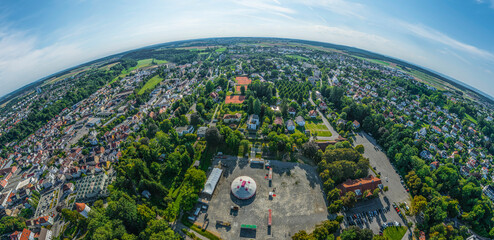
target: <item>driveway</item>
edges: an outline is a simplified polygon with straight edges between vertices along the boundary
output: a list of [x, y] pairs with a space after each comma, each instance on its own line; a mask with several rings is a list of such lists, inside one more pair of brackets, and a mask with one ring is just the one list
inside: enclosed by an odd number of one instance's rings
[[[326, 118], [322, 112], [321, 113], [317, 107], [316, 108], [316, 110], [321, 118], [324, 124], [327, 128], [332, 134], [332, 136], [330, 137], [317, 137], [317, 140], [335, 140], [337, 139], [339, 135]], [[312, 106], [316, 106], [315, 104], [312, 99], [312, 91], [310, 94], [309, 100]]]

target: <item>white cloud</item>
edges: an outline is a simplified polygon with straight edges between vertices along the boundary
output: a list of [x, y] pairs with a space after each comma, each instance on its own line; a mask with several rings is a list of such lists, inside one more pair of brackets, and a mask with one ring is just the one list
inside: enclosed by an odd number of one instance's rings
[[454, 49], [462, 51], [478, 57], [481, 57], [485, 59], [494, 60], [494, 55], [488, 51], [478, 48], [472, 45], [467, 44], [452, 38], [443, 33], [429, 27], [424, 26], [420, 25], [403, 22], [399, 22], [404, 28], [408, 30], [415, 35], [422, 38], [426, 39], [445, 45]]
[[295, 0], [295, 2], [311, 7], [323, 8], [337, 14], [349, 17], [356, 17], [361, 20], [366, 18], [363, 13], [365, 10], [365, 6], [359, 3], [341, 0]]
[[289, 14], [293, 14], [297, 12], [293, 9], [281, 6], [281, 4], [279, 1], [275, 1], [276, 5], [271, 4], [266, 1], [260, 0], [238, 0], [234, 2], [245, 7], [257, 9], [257, 10], [268, 11], [274, 13], [280, 13], [284, 15]]
[[0, 95], [4, 95], [13, 90], [21, 87], [32, 82], [33, 80], [38, 79], [64, 69], [81, 63], [80, 61], [89, 60], [83, 56], [87, 55], [75, 44], [60, 44], [56, 43], [42, 48], [36, 48], [37, 37], [30, 36], [23, 32], [17, 32], [4, 29], [0, 34], [0, 49], [2, 49], [2, 54], [0, 54], [0, 80], [2, 84], [0, 91]]
[[474, 1], [478, 4], [482, 4], [486, 3], [488, 4], [490, 8], [494, 9], [494, 0], [476, 0]]

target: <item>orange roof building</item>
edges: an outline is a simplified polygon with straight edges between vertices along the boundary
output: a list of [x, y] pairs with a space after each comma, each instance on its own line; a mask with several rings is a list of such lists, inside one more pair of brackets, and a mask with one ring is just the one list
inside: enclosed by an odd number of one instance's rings
[[88, 214], [91, 210], [91, 208], [84, 203], [75, 203], [76, 209], [78, 212], [86, 218], [88, 217]]
[[341, 190], [341, 195], [343, 196], [344, 195], [348, 192], [355, 192], [355, 193], [358, 197], [362, 197], [363, 193], [367, 190], [373, 191], [375, 189], [379, 187], [382, 183], [381, 179], [378, 178], [371, 175], [371, 176], [364, 178], [354, 180], [350, 179], [349, 179], [343, 183], [337, 186], [337, 188]]
[[251, 84], [252, 80], [251, 81], [248, 77], [244, 77], [238, 76], [240, 77], [236, 77], [237, 84], [240, 85], [247, 85]]
[[23, 231], [22, 232], [16, 231], [9, 236], [10, 238], [10, 240], [34, 240], [34, 233], [27, 229], [23, 229]]

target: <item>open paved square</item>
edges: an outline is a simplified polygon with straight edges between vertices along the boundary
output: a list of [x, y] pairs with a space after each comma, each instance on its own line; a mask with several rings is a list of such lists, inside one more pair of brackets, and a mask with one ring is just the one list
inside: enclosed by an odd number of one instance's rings
[[[314, 167], [303, 164], [275, 161], [270, 161], [273, 168], [273, 178], [271, 186], [266, 178], [268, 171], [261, 166], [251, 166], [247, 159], [227, 158], [215, 163], [223, 166], [223, 174], [211, 199], [207, 212], [203, 213], [198, 217], [198, 223], [202, 225], [207, 213], [209, 221], [207, 230], [220, 235], [222, 239], [237, 239], [241, 238], [256, 239], [289, 239], [292, 235], [300, 230], [312, 231], [316, 224], [328, 219], [327, 208], [321, 182]], [[231, 194], [230, 186], [233, 180], [240, 176], [249, 176], [257, 183], [257, 193], [249, 200], [240, 200]], [[257, 225], [257, 230], [241, 230], [241, 224]], [[272, 210], [272, 226], [268, 227], [269, 208]], [[230, 223], [230, 228], [219, 225], [216, 221], [224, 221]], [[232, 211], [231, 206], [239, 206], [239, 211]], [[275, 197], [270, 198], [269, 192], [274, 190]]]

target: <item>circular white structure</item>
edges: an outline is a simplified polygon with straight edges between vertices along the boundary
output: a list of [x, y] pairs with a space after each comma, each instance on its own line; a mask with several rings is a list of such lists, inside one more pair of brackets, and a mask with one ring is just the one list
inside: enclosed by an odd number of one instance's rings
[[249, 199], [255, 195], [256, 193], [257, 186], [255, 181], [250, 177], [246, 176], [242, 176], [238, 177], [232, 182], [231, 187], [231, 191], [234, 196], [242, 200]]

